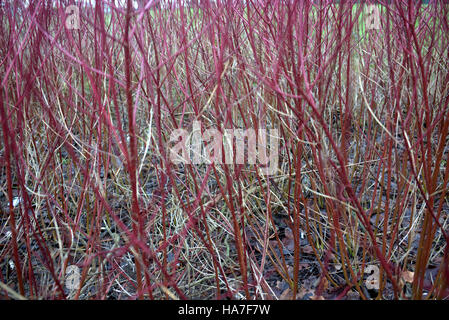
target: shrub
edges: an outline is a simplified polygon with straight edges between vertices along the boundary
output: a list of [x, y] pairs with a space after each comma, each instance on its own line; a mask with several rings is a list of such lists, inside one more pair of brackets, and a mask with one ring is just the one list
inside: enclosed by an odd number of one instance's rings
[[[363, 299], [443, 299], [449, 297], [448, 204], [449, 52], [448, 4], [444, 2], [379, 1], [373, 8], [357, 1], [140, 1], [136, 7], [132, 1], [10, 1], [1, 1], [0, 57], [1, 185], [0, 291], [5, 297], [38, 299], [137, 298], [164, 299], [185, 298], [220, 299], [225, 297], [252, 299], [317, 298], [340, 299], [352, 294]], [[172, 163], [170, 135], [176, 130], [191, 132], [195, 121], [201, 122], [200, 131], [216, 130], [225, 143], [226, 129], [279, 131], [277, 150], [279, 162], [275, 173], [263, 174], [263, 162], [230, 162]], [[235, 155], [236, 141], [221, 156]]]

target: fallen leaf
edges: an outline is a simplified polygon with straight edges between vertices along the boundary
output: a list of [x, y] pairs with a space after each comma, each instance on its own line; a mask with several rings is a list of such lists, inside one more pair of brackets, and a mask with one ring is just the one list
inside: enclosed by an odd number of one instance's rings
[[281, 289], [282, 287], [282, 281], [277, 281], [276, 284], [276, 288]]
[[299, 290], [299, 291], [297, 295], [297, 299], [303, 299], [305, 295], [309, 293], [310, 291], [303, 287], [302, 286]]
[[412, 283], [413, 283], [414, 276], [414, 272], [408, 271], [407, 270], [402, 272], [402, 278], [405, 282]]
[[295, 247], [295, 244], [293, 240], [294, 239], [288, 238], [287, 237], [282, 241], [284, 248], [287, 252], [284, 253], [289, 253], [293, 252]]
[[291, 292], [290, 288], [287, 288], [287, 289], [283, 291], [279, 299], [282, 300], [290, 300], [292, 295], [292, 290]]
[[302, 252], [305, 254], [313, 254], [314, 252], [311, 246], [309, 245], [304, 246], [302, 248]]
[[360, 294], [356, 291], [349, 291], [346, 296], [346, 300], [359, 300], [360, 298]]
[[285, 233], [285, 237], [289, 239], [293, 239], [294, 237], [293, 238], [293, 233], [291, 229], [287, 227], [284, 232]]

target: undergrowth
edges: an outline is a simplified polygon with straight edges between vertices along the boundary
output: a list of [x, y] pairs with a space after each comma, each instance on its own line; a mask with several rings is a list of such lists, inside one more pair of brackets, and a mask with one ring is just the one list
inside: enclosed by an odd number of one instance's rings
[[[366, 27], [367, 5], [356, 1], [188, 1], [140, 1], [137, 8], [129, 1], [42, 1], [2, 1], [0, 7], [0, 205], [0, 294], [3, 298], [58, 299], [226, 299], [340, 299], [352, 296], [363, 299], [444, 299], [449, 297], [448, 213], [449, 45], [448, 4], [444, 1], [395, 1], [375, 2], [380, 14], [380, 28]], [[193, 122], [200, 121], [202, 133], [209, 129], [278, 129], [278, 164], [274, 174], [264, 175], [261, 164], [175, 163], [170, 159], [171, 133], [177, 129], [192, 130]], [[67, 270], [71, 265], [80, 268], [80, 286], [74, 289], [66, 286]], [[79, 7], [79, 29], [66, 27], [68, 5]]]

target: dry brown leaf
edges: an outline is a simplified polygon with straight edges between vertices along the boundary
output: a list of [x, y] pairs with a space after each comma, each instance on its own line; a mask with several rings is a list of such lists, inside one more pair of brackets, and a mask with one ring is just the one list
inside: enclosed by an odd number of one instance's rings
[[278, 289], [282, 289], [283, 285], [283, 281], [277, 281], [276, 284], [276, 288]]
[[314, 252], [311, 246], [309, 245], [305, 245], [307, 246], [302, 247], [302, 252], [305, 254], [313, 254]]
[[304, 287], [301, 287], [299, 290], [299, 291], [296, 298], [299, 299], [303, 299], [304, 296], [310, 292], [310, 290], [308, 290]]
[[287, 288], [287, 289], [283, 291], [279, 299], [282, 300], [290, 300], [292, 295], [292, 290], [291, 292], [290, 288]]
[[346, 296], [346, 300], [359, 300], [360, 298], [360, 294], [356, 291], [349, 291]]
[[323, 278], [321, 283], [322, 285], [322, 290], [327, 290], [329, 286], [329, 283], [327, 278]]
[[286, 229], [285, 227], [285, 237], [289, 239], [293, 239], [294, 238], [293, 233], [291, 229], [287, 227]]
[[414, 276], [414, 272], [410, 271], [406, 271], [408, 270], [402, 272], [402, 278], [404, 281], [409, 283], [413, 283]]

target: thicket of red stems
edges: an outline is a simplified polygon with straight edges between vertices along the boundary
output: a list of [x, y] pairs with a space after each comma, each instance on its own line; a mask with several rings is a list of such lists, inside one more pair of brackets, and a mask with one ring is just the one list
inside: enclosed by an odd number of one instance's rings
[[[132, 2], [96, 1], [94, 5], [72, 1], [15, 1], [1, 1], [0, 20], [1, 223], [1, 282], [25, 297], [57, 299], [94, 297], [102, 300], [114, 294], [119, 298], [238, 298], [277, 299], [273, 274], [289, 285], [293, 299], [301, 288], [301, 261], [315, 259], [320, 273], [315, 295], [320, 297], [333, 288], [341, 297], [352, 288], [367, 299], [364, 269], [371, 264], [379, 267], [379, 299], [390, 292], [394, 298], [443, 298], [448, 297], [449, 270], [447, 185], [449, 177], [448, 162], [449, 5], [439, 0], [425, 5], [411, 1], [380, 2], [380, 29], [363, 30], [366, 6], [354, 1], [196, 1], [143, 1], [136, 11]], [[177, 165], [170, 162], [169, 137], [173, 129], [190, 128], [194, 120], [222, 132], [228, 128], [279, 128], [279, 168], [275, 175], [264, 176], [257, 165]], [[68, 291], [63, 282], [68, 265], [80, 266], [81, 287], [73, 292]], [[66, 8], [75, 3], [80, 9], [80, 30], [66, 28]], [[292, 234], [293, 248], [288, 253], [278, 217], [282, 217]], [[406, 294], [403, 271], [413, 271], [412, 291]], [[425, 275], [430, 264], [439, 270], [431, 280]], [[341, 265], [340, 280], [336, 280], [333, 265]]]

